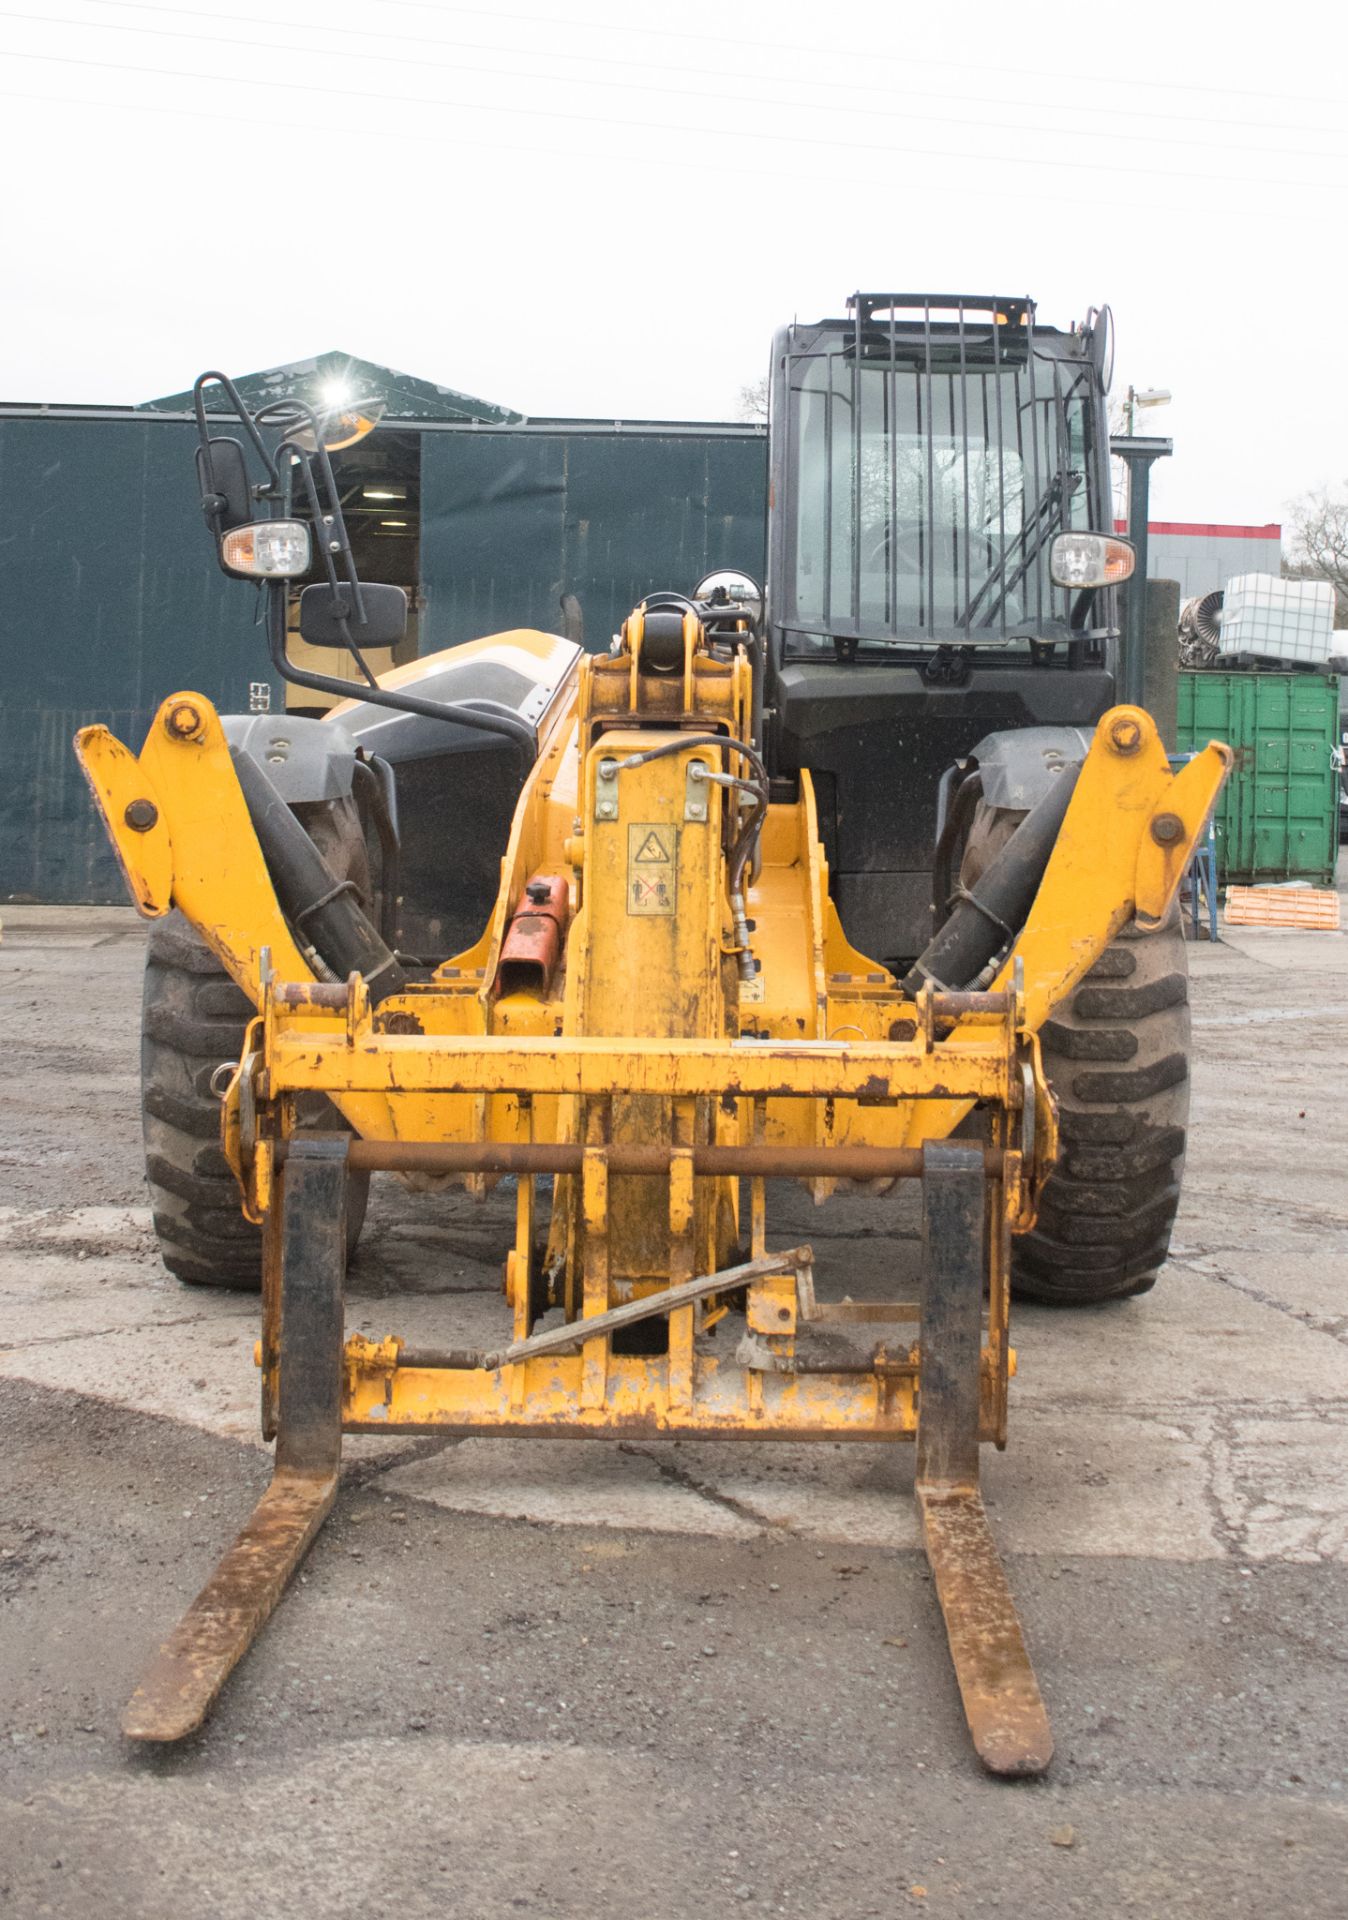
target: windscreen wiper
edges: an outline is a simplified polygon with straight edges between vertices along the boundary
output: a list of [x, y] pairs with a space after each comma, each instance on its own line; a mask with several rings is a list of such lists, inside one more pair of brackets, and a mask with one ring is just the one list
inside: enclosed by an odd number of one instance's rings
[[[1036, 502], [1017, 547], [1004, 553], [965, 608], [960, 624], [967, 630], [972, 624], [986, 595], [996, 588], [1001, 588], [987, 607], [981, 624], [990, 625], [1001, 612], [1009, 595], [1017, 588], [1035, 563], [1050, 537], [1061, 525], [1063, 506], [1081, 483], [1078, 475], [1060, 469]], [[1016, 556], [1015, 570], [1007, 573], [1013, 550]]]

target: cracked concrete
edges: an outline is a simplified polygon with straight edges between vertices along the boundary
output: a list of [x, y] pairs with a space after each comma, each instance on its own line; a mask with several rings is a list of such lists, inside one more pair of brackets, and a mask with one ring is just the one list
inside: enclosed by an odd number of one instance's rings
[[[968, 1754], [912, 1511], [909, 1448], [724, 1444], [353, 1439], [338, 1512], [204, 1737], [178, 1758], [147, 1764], [119, 1748], [115, 1719], [137, 1669], [244, 1515], [268, 1468], [256, 1427], [255, 1303], [178, 1287], [158, 1266], [141, 1184], [134, 1072], [141, 928], [120, 910], [8, 910], [0, 959], [0, 1033], [10, 1068], [0, 1126], [6, 1205], [0, 1209], [0, 1694], [9, 1744], [0, 1750], [0, 1906], [17, 1914], [256, 1914], [301, 1870], [314, 1910], [635, 1915], [764, 1910], [822, 1916], [888, 1911], [920, 1880], [930, 1909], [958, 1915], [1016, 1900], [1036, 1911], [1336, 1915], [1341, 1910], [1348, 1597], [1348, 1215], [1339, 1148], [1347, 1042], [1341, 937], [1243, 930], [1224, 946], [1194, 948], [1195, 1130], [1175, 1253], [1154, 1294], [1092, 1315], [1017, 1309], [1009, 1451], [984, 1457], [986, 1490], [1054, 1718], [1060, 1754], [1048, 1784], [1024, 1793], [985, 1782]], [[465, 1346], [497, 1341], [510, 1197], [408, 1196], [379, 1180], [347, 1307], [351, 1329]], [[881, 1298], [905, 1291], [917, 1258], [912, 1198], [843, 1200], [819, 1213], [791, 1188], [773, 1194], [773, 1234], [814, 1240], [834, 1291]], [[374, 1877], [331, 1866], [323, 1849], [347, 1851], [352, 1819], [380, 1859]], [[1047, 1835], [1067, 1819], [1078, 1841], [1064, 1852]]]

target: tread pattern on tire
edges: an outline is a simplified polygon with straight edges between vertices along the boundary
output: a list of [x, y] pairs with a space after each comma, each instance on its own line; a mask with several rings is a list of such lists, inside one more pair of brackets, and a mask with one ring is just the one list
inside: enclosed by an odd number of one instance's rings
[[[161, 1255], [168, 1270], [187, 1284], [257, 1291], [261, 1283], [261, 1232], [242, 1215], [237, 1186], [219, 1145], [220, 1105], [209, 1083], [220, 1063], [238, 1061], [252, 1004], [177, 910], [155, 924], [149, 939], [144, 980], [141, 1059], [142, 1109], [146, 1175]], [[347, 802], [348, 816], [331, 808], [311, 810], [320, 817], [303, 821], [330, 864], [361, 882], [368, 880], [363, 841], [355, 838], [355, 813]], [[352, 1173], [348, 1185], [348, 1249], [354, 1249], [365, 1215], [370, 1176]], [[324, 1100], [313, 1124], [333, 1126], [336, 1116]]]
[[1013, 1242], [1013, 1284], [1019, 1297], [1060, 1304], [1088, 1304], [1147, 1292], [1166, 1256], [1179, 1200], [1189, 1102], [1187, 961], [1177, 914], [1163, 930], [1149, 935], [1128, 926], [1041, 1032], [1045, 1070], [1059, 1103], [1063, 1155], [1046, 1184], [1035, 1228]]
[[[1092, 1304], [1148, 1291], [1167, 1255], [1180, 1193], [1189, 1104], [1189, 1046], [1188, 965], [1179, 913], [1174, 908], [1164, 928], [1152, 934], [1127, 926], [1041, 1030], [1044, 1068], [1059, 1105], [1062, 1156], [1045, 1185], [1036, 1226], [1013, 1241], [1012, 1286], [1017, 1297], [1064, 1305]], [[961, 879], [970, 886], [1007, 842], [1023, 815], [980, 808], [970, 833]]]
[[218, 1146], [220, 1104], [209, 1088], [210, 1077], [221, 1062], [238, 1058], [251, 1005], [177, 911], [151, 930], [146, 960], [142, 1029], [142, 1108], [146, 1172], [161, 1255], [168, 1270], [189, 1284], [255, 1289], [260, 1285], [261, 1231], [243, 1218], [233, 1177]]

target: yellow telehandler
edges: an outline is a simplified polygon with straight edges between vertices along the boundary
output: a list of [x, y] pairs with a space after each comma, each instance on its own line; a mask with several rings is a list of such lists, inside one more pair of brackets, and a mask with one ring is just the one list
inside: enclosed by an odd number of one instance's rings
[[[1029, 303], [863, 295], [844, 322], [788, 331], [774, 347], [772, 565], [767, 590], [733, 572], [644, 599], [604, 655], [540, 632], [496, 634], [381, 675], [326, 718], [225, 718], [190, 690], [165, 699], [138, 756], [96, 726], [76, 746], [139, 910], [160, 921], [147, 970], [147, 1147], [165, 1256], [188, 1281], [260, 1280], [262, 1422], [277, 1447], [272, 1485], [143, 1679], [124, 1720], [132, 1739], [171, 1742], [196, 1729], [320, 1527], [337, 1491], [343, 1432], [916, 1441], [916, 1498], [966, 1714], [980, 1759], [996, 1774], [1038, 1774], [1052, 1757], [1047, 1719], [979, 1493], [979, 1446], [1006, 1442], [1012, 1266], [1062, 1176], [1058, 1117], [1083, 1099], [1045, 1066], [1045, 1041], [1092, 970], [1125, 998], [1137, 969], [1108, 961], [1172, 939], [1172, 899], [1232, 758], [1215, 743], [1174, 772], [1147, 712], [1111, 701], [1116, 586], [1131, 572], [1132, 549], [1099, 527], [1109, 503], [1098, 329], [1037, 329]], [[354, 429], [286, 400], [251, 416], [224, 375], [197, 386], [203, 506], [225, 570], [265, 584], [274, 663], [299, 684], [349, 695], [349, 684], [288, 661], [285, 636], [295, 581], [304, 640], [360, 656], [401, 636], [402, 592], [356, 578], [330, 454]], [[470, 1186], [516, 1183], [500, 1341], [490, 1350], [344, 1335], [344, 1264], [372, 1171]], [[921, 1182], [921, 1276], [915, 1299], [854, 1302], [803, 1246], [771, 1246], [766, 1183], [786, 1176], [824, 1200], [842, 1183]], [[1079, 1134], [1096, 1161], [1075, 1183], [1153, 1215], [1125, 1246], [1059, 1230], [1084, 1297], [1137, 1290], [1164, 1251], [1175, 1143], [1115, 1090]], [[967, 733], [923, 813], [938, 897], [920, 916], [896, 859], [856, 864], [858, 838], [914, 840], [895, 813], [924, 759], [904, 738], [926, 715], [939, 733], [960, 712]], [[498, 775], [513, 809], [507, 837], [484, 849], [492, 900], [471, 932], [454, 876], [484, 862], [471, 808]], [[1055, 678], [1086, 705], [1065, 724], [987, 731], [988, 713], [1023, 719]], [[1091, 1070], [1119, 1074], [1132, 1026], [1117, 1016]], [[220, 381], [243, 437], [217, 434], [202, 394]], [[856, 768], [873, 782], [870, 825], [857, 819]], [[869, 1349], [841, 1362], [828, 1328]], [[1143, 985], [1140, 1019], [1172, 1004]], [[427, 786], [437, 751], [449, 785]]]

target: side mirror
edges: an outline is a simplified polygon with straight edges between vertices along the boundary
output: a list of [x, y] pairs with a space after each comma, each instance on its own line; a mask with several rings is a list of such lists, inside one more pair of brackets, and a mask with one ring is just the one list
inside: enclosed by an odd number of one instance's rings
[[406, 631], [408, 603], [404, 590], [396, 585], [363, 583], [360, 590], [366, 618], [362, 624], [355, 617], [354, 592], [345, 584], [336, 592], [326, 583], [316, 583], [306, 587], [300, 595], [299, 628], [300, 637], [313, 646], [346, 648], [348, 643], [340, 624], [345, 617], [351, 642], [359, 649], [393, 646], [403, 639]]
[[756, 630], [760, 626], [764, 608], [764, 590], [752, 577], [738, 569], [725, 568], [716, 570], [704, 576], [694, 589], [693, 598], [700, 602], [710, 601], [726, 608], [727, 612], [745, 617]]
[[217, 539], [234, 528], [251, 524], [255, 517], [254, 504], [242, 444], [229, 437], [215, 437], [196, 449], [196, 459], [203, 511], [210, 529]]

